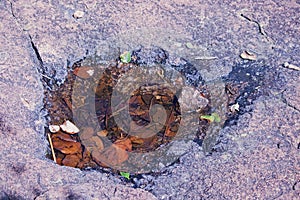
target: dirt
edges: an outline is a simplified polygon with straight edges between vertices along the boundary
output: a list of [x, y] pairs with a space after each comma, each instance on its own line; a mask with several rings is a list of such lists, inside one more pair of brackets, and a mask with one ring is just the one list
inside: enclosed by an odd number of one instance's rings
[[[286, 68], [284, 62], [300, 67], [299, 1], [295, 0], [286, 1], [268, 0], [263, 2], [233, 1], [205, 1], [194, 2], [181, 0], [153, 2], [147, 1], [78, 1], [74, 2], [58, 1], [6, 1], [0, 1], [2, 14], [0, 28], [1, 36], [0, 69], [0, 141], [1, 145], [0, 168], [0, 197], [8, 199], [138, 199], [299, 199], [299, 171], [299, 71]], [[44, 88], [52, 90], [65, 83], [69, 69], [75, 62], [88, 57], [97, 57], [96, 63], [105, 65], [107, 60], [113, 60], [125, 51], [154, 46], [160, 47], [169, 53], [170, 58], [183, 58], [195, 68], [197, 72], [187, 80], [196, 85], [203, 81], [212, 95], [210, 104], [218, 113], [225, 127], [213, 126], [206, 131], [206, 141], [199, 138], [189, 142], [176, 141], [172, 151], [182, 155], [170, 166], [161, 165], [160, 172], [133, 176], [129, 180], [109, 173], [105, 170], [81, 170], [55, 164], [46, 156], [49, 146], [45, 132], [49, 120], [44, 105]], [[245, 51], [254, 53], [255, 61], [244, 60], [239, 56]], [[64, 109], [65, 119], [71, 119], [70, 110]], [[158, 163], [162, 156], [156, 156]], [[224, 98], [229, 94], [229, 102]], [[239, 107], [230, 107], [238, 103]]]

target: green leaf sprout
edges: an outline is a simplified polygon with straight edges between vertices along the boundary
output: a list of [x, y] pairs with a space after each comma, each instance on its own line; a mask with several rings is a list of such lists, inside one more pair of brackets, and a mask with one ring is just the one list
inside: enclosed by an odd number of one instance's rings
[[130, 173], [128, 172], [120, 172], [120, 175], [125, 178], [129, 180], [130, 178]]
[[129, 63], [131, 60], [131, 52], [127, 51], [124, 52], [124, 53], [120, 55], [120, 59], [122, 63]]
[[201, 114], [200, 119], [204, 119], [209, 121], [210, 122], [215, 122], [219, 123], [221, 120], [220, 116], [216, 113], [212, 113], [211, 115], [202, 115]]

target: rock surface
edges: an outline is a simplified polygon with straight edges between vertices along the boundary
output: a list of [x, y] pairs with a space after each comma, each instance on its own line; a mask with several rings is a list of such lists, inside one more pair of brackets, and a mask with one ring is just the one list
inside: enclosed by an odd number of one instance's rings
[[[71, 3], [67, 1], [35, 1], [31, 0], [8, 1], [0, 1], [1, 16], [0, 33], [0, 153], [0, 199], [19, 199], [164, 199], [298, 199], [300, 194], [300, 150], [299, 71], [284, 68], [280, 66], [286, 61], [300, 67], [300, 36], [299, 32], [300, 2], [295, 0], [285, 1], [267, 0], [262, 3], [244, 1], [194, 1], [174, 0], [157, 3], [149, 1], [78, 1]], [[67, 66], [88, 55], [98, 54], [104, 60], [117, 57], [119, 46], [121, 52], [141, 46], [153, 45], [161, 47], [192, 62], [201, 73], [206, 81], [211, 81], [227, 75], [236, 64], [243, 62], [239, 56], [245, 50], [253, 52], [257, 55], [257, 59], [278, 73], [273, 84], [268, 88], [267, 92], [257, 99], [248, 107], [250, 111], [240, 116], [236, 123], [223, 129], [214, 153], [210, 156], [204, 156], [201, 148], [195, 143], [190, 152], [180, 159], [180, 161], [160, 176], [146, 180], [152, 184], [144, 189], [134, 189], [117, 178], [97, 171], [83, 171], [73, 168], [58, 166], [45, 157], [48, 145], [44, 132], [43, 89], [41, 78], [50, 85], [55, 82], [62, 83], [67, 73]], [[84, 17], [75, 20], [73, 15], [76, 10], [84, 11]]]

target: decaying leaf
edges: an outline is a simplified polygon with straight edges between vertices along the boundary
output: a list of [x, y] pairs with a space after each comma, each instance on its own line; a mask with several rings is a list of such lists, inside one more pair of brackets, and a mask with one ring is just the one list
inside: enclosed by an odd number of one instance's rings
[[99, 151], [104, 149], [104, 145], [101, 139], [97, 136], [93, 136], [91, 139], [95, 144], [98, 151], [99, 149]]
[[92, 67], [88, 67], [82, 66], [84, 67], [79, 67], [75, 68], [73, 73], [77, 76], [84, 79], [87, 79], [93, 76], [94, 72], [94, 69]]
[[79, 136], [81, 140], [85, 140], [91, 138], [94, 134], [94, 129], [91, 127], [85, 127], [81, 130], [83, 131], [79, 134]]
[[240, 56], [242, 59], [251, 60], [256, 60], [257, 58], [257, 56], [253, 53], [248, 51], [244, 51]]
[[101, 137], [106, 137], [108, 135], [108, 131], [106, 130], [102, 130], [98, 132], [97, 131], [97, 135]]
[[75, 167], [77, 166], [80, 161], [80, 157], [79, 159], [78, 155], [74, 154], [69, 154], [71, 155], [66, 155], [64, 159], [62, 160], [62, 164], [66, 166]]
[[112, 145], [102, 151], [93, 151], [92, 154], [93, 159], [100, 165], [103, 166], [113, 166], [118, 165], [122, 163], [128, 159], [128, 155], [127, 151], [131, 151], [132, 147], [131, 141], [127, 138], [126, 139], [118, 140]]
[[53, 136], [52, 137], [52, 141], [54, 149], [55, 149], [65, 154], [73, 154], [78, 153], [82, 151], [81, 147], [81, 143], [72, 141], [69, 141], [63, 140], [55, 135]]
[[49, 131], [52, 133], [56, 133], [60, 130], [60, 126], [58, 125], [49, 125]]
[[75, 134], [79, 132], [79, 130], [73, 123], [68, 120], [66, 120], [61, 126], [60, 124], [60, 128], [65, 132], [71, 134]]
[[126, 151], [131, 151], [132, 149], [132, 144], [130, 139], [128, 138], [124, 139], [120, 139], [114, 142], [113, 146], [116, 146], [114, 147], [122, 149]]

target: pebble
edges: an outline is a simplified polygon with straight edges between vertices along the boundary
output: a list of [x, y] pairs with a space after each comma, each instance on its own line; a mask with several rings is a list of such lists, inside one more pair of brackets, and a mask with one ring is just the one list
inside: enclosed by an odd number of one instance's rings
[[253, 53], [249, 51], [245, 51], [241, 53], [240, 57], [245, 60], [256, 60], [257, 58], [257, 56]]
[[51, 133], [55, 133], [59, 131], [60, 130], [60, 126], [56, 125], [49, 125], [49, 129]]
[[63, 123], [65, 124], [60, 125], [60, 127], [63, 131], [68, 133], [71, 134], [75, 134], [79, 132], [79, 130], [73, 123], [68, 120]]
[[83, 17], [85, 13], [82, 11], [78, 10], [74, 12], [73, 16], [75, 19], [79, 19]]

